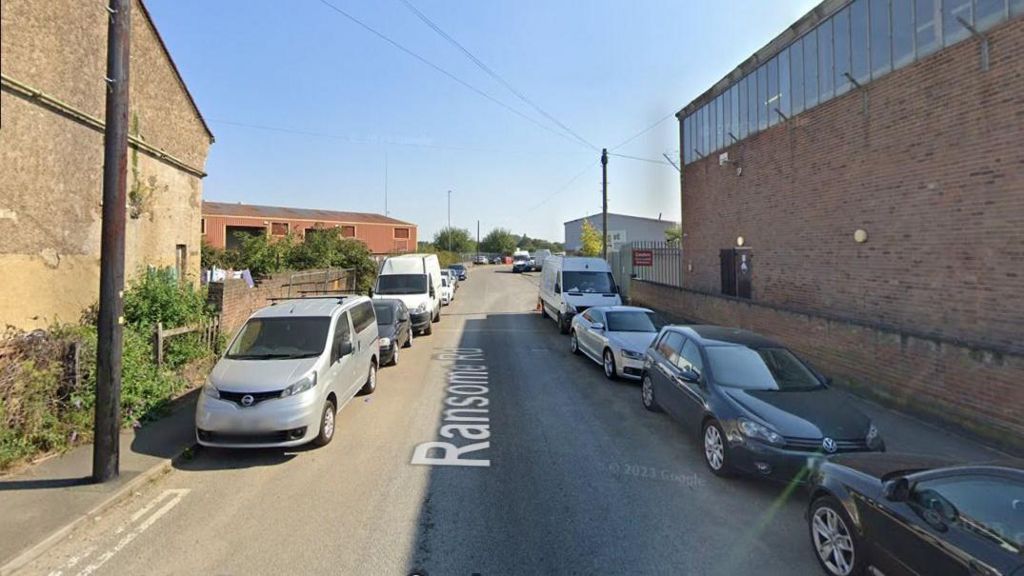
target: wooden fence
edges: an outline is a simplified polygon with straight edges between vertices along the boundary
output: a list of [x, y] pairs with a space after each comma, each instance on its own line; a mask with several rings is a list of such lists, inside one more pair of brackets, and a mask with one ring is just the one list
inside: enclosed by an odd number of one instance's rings
[[153, 346], [154, 360], [158, 367], [162, 367], [164, 358], [164, 344], [167, 339], [177, 336], [190, 333], [199, 333], [202, 343], [214, 353], [218, 352], [218, 347], [220, 331], [220, 322], [218, 317], [213, 317], [208, 320], [193, 325], [167, 329], [163, 328], [162, 323], [157, 323], [154, 329]]

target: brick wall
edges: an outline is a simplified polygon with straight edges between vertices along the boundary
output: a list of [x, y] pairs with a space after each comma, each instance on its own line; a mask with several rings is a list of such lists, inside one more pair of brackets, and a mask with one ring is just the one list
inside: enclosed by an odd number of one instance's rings
[[964, 428], [1002, 445], [1024, 450], [1024, 356], [974, 348], [946, 340], [879, 328], [824, 316], [794, 312], [777, 307], [634, 280], [631, 284], [631, 303], [658, 309], [673, 321], [716, 324], [741, 327], [776, 339], [795, 350], [839, 384], [903, 410]]
[[[740, 235], [753, 252], [753, 299], [811, 313], [833, 314], [883, 326], [964, 341], [975, 347], [1003, 347], [1024, 355], [1024, 18], [1018, 17], [990, 31], [991, 65], [988, 71], [981, 70], [978, 42], [970, 39], [818, 106], [727, 149], [742, 171], [709, 158], [687, 165], [683, 180], [682, 209], [685, 287], [718, 294], [720, 290], [719, 249], [733, 247]], [[856, 229], [867, 230], [868, 242], [859, 245], [852, 238]]]
[[[284, 272], [259, 280], [251, 289], [243, 279], [228, 279], [222, 282], [213, 282], [209, 284], [207, 301], [214, 309], [219, 311], [220, 326], [221, 332], [230, 339], [235, 333], [254, 312], [271, 304], [274, 298], [284, 298], [289, 296], [289, 287], [293, 274], [289, 272]], [[298, 298], [298, 292], [301, 288], [294, 285], [290, 296]], [[332, 290], [340, 288], [346, 281], [342, 280], [331, 286]], [[303, 274], [315, 273], [317, 271], [304, 271]]]

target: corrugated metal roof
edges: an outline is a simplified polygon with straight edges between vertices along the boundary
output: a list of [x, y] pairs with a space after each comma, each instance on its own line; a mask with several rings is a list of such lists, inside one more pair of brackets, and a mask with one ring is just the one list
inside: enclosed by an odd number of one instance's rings
[[411, 226], [416, 225], [379, 214], [298, 208], [268, 206], [204, 201], [202, 210], [203, 216], [222, 216], [245, 217], [286, 220], [291, 219], [318, 221], [336, 223], [364, 223], [393, 224]]

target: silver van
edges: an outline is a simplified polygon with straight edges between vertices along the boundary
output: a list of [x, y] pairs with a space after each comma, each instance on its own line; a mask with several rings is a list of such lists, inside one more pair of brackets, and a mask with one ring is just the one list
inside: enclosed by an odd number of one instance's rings
[[361, 391], [367, 395], [375, 390], [378, 364], [378, 328], [371, 300], [362, 295], [284, 301], [262, 309], [251, 316], [232, 341], [209, 375], [198, 400], [195, 419], [197, 440], [202, 446], [225, 447], [287, 447], [312, 442], [322, 446], [330, 442], [335, 433], [335, 413]]

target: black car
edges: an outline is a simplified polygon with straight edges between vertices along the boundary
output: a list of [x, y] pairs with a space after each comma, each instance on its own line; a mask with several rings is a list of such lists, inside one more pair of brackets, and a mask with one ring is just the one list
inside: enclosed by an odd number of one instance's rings
[[467, 279], [467, 271], [466, 267], [462, 264], [454, 264], [448, 267], [457, 275], [458, 280], [463, 281]]
[[668, 326], [663, 328], [645, 355], [642, 389], [642, 402], [648, 410], [664, 409], [701, 439], [705, 462], [715, 475], [726, 476], [738, 471], [781, 481], [804, 480], [810, 462], [821, 454], [884, 450], [884, 443], [869, 418], [850, 405], [843, 395], [829, 389], [827, 380], [782, 345], [748, 331], [714, 326]]
[[807, 516], [812, 546], [822, 567], [832, 576], [855, 576], [860, 574], [965, 576], [970, 575], [1024, 575], [1024, 465], [1020, 462], [977, 465], [954, 465], [923, 457], [886, 454], [882, 455], [842, 455], [823, 463], [810, 479], [811, 498]]
[[413, 334], [412, 325], [409, 310], [401, 300], [395, 299], [374, 299], [373, 304], [378, 324], [380, 359], [381, 365], [397, 365], [399, 358], [399, 348], [406, 348], [412, 346]]

